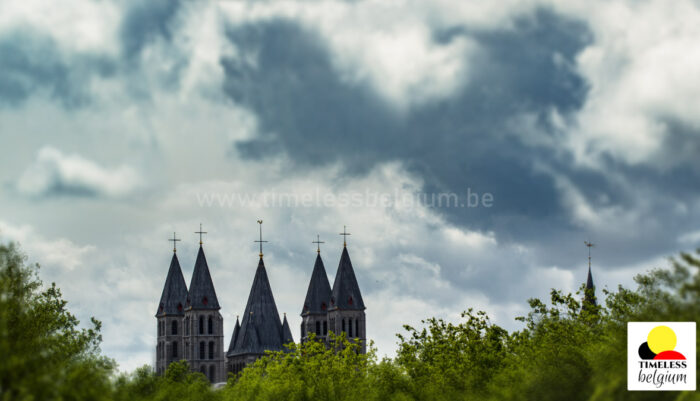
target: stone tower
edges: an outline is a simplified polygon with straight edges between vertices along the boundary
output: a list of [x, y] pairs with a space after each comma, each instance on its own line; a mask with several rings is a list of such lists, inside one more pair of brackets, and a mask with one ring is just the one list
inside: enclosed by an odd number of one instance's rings
[[318, 340], [326, 341], [329, 328], [328, 325], [328, 309], [330, 302], [332, 292], [321, 256], [319, 249], [313, 269], [301, 315], [302, 319], [301, 328], [301, 341], [302, 343], [308, 340], [310, 334], [314, 334]]
[[202, 245], [200, 240], [200, 245], [189, 289], [184, 317], [184, 328], [183, 339], [185, 346], [185, 358], [188, 362], [191, 370], [203, 373], [212, 383], [226, 381], [226, 374], [224, 370], [223, 349], [223, 318], [219, 312], [220, 308]]
[[162, 374], [170, 363], [184, 358], [183, 351], [184, 348], [182, 338], [184, 311], [188, 293], [186, 285], [177, 256], [174, 250], [156, 315], [157, 321], [156, 371], [157, 373]]
[[227, 370], [234, 373], [238, 373], [246, 366], [262, 356], [265, 351], [278, 351], [286, 349], [283, 345], [293, 341], [286, 318], [284, 324], [281, 322], [271, 288], [261, 252], [259, 261], [243, 317], [240, 326], [236, 323], [226, 357]]
[[358, 341], [361, 345], [361, 352], [366, 353], [366, 328], [365, 307], [346, 245], [345, 243], [343, 249], [335, 278], [330, 300], [330, 306], [328, 312], [328, 319], [329, 329], [337, 334], [345, 332], [349, 341]]

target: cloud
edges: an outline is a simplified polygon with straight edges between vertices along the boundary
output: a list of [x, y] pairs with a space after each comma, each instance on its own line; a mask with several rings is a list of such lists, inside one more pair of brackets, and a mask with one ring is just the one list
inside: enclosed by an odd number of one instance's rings
[[64, 106], [71, 107], [83, 105], [90, 99], [90, 85], [94, 77], [105, 77], [114, 73], [114, 66], [110, 60], [98, 54], [86, 54], [76, 55], [63, 53], [59, 45], [49, 36], [18, 29], [0, 36], [0, 68], [4, 72], [0, 77], [0, 105], [18, 105], [24, 102], [31, 94], [39, 93], [60, 101]]
[[142, 177], [132, 168], [124, 165], [111, 169], [105, 168], [94, 162], [77, 155], [67, 155], [51, 147], [44, 147], [39, 152], [36, 160], [21, 176], [16, 185], [19, 192], [28, 196], [45, 198], [55, 196], [72, 196], [118, 198], [127, 196], [132, 194], [143, 185]]
[[537, 229], [545, 216], [560, 216], [563, 212], [553, 180], [535, 169], [533, 159], [556, 163], [555, 154], [534, 149], [520, 139], [520, 129], [514, 131], [512, 119], [527, 114], [536, 116], [530, 129], [545, 137], [551, 135], [548, 121], [552, 108], [565, 116], [577, 111], [585, 98], [586, 84], [571, 66], [577, 53], [589, 40], [585, 26], [547, 12], [541, 12], [518, 20], [512, 28], [465, 33], [457, 30], [444, 41], [457, 40], [463, 34], [479, 42], [481, 58], [471, 62], [469, 83], [447, 98], [416, 108], [406, 115], [397, 115], [372, 90], [343, 80], [333, 67], [332, 58], [324, 41], [293, 21], [277, 20], [229, 28], [228, 35], [237, 50], [236, 56], [222, 59], [225, 73], [224, 91], [232, 100], [249, 108], [258, 116], [260, 137], [235, 144], [239, 155], [249, 159], [272, 158], [285, 153], [301, 166], [320, 166], [340, 159], [351, 173], [360, 174], [385, 161], [399, 160], [426, 182], [426, 192], [448, 191], [463, 194], [469, 187], [474, 192], [494, 194], [497, 207], [468, 214], [461, 210], [442, 209], [453, 221], [481, 229], [493, 224], [496, 218], [504, 222], [510, 216], [525, 219]]
[[[579, 13], [585, 8], [586, 21], [596, 39], [577, 56], [578, 69], [591, 85], [590, 95], [576, 120], [576, 128], [570, 131], [569, 144], [577, 161], [593, 168], [609, 165], [605, 161], [606, 156], [634, 166], [646, 165], [665, 170], [681, 164], [693, 164], [697, 173], [698, 164], [695, 157], [700, 141], [700, 119], [691, 106], [700, 100], [700, 85], [697, 80], [691, 78], [700, 63], [700, 57], [688, 51], [700, 38], [700, 10], [693, 1], [678, 1], [670, 5], [663, 1], [635, 2], [600, 2], [595, 8], [584, 2], [559, 6], [572, 14]], [[630, 21], [623, 28], [618, 22], [622, 20]], [[677, 21], [671, 27], [668, 21]]]
[[52, 239], [48, 239], [37, 233], [33, 227], [28, 225], [23, 225], [17, 226], [0, 220], [0, 239], [18, 242], [22, 245], [22, 250], [30, 255], [30, 261], [49, 266], [52, 268], [57, 267], [70, 271], [83, 266], [87, 256], [91, 255], [95, 250], [95, 246], [87, 245], [81, 246], [74, 243], [66, 238]]

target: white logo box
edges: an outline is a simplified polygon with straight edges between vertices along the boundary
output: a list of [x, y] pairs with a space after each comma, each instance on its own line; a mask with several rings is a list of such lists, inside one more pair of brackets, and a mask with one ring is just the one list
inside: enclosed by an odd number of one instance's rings
[[[628, 390], [635, 391], [680, 391], [687, 390], [696, 391], [696, 322], [628, 322], [627, 333], [628, 385]], [[677, 340], [674, 350], [685, 356], [686, 368], [667, 365], [678, 365], [670, 362], [683, 362], [676, 361], [643, 360], [639, 355], [638, 351], [641, 344], [647, 341], [647, 337], [650, 331], [659, 326], [667, 326], [675, 333]], [[640, 362], [668, 362], [656, 367], [640, 366]], [[643, 378], [640, 382], [640, 372]]]

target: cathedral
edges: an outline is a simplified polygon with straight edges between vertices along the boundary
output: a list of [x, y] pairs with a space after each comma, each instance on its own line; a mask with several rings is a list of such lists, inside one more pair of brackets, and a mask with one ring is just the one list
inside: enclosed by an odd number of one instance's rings
[[[192, 370], [201, 372], [213, 383], [226, 381], [228, 372], [237, 373], [263, 355], [265, 351], [277, 351], [286, 350], [285, 345], [294, 341], [286, 316], [280, 319], [263, 258], [261, 229], [259, 260], [242, 319], [237, 318], [228, 347], [224, 349], [223, 321], [218, 300], [205, 255], [201, 235], [206, 233], [199, 228], [200, 244], [189, 287], [187, 287], [178, 259], [175, 246], [156, 315], [157, 323], [156, 372], [162, 374], [172, 361], [186, 360]], [[344, 332], [349, 339], [360, 342], [362, 353], [366, 352], [366, 330], [365, 307], [347, 248], [345, 240], [332, 289], [321, 257], [319, 246], [301, 313], [302, 321], [299, 341], [307, 341], [312, 333], [321, 341], [327, 341], [329, 332], [338, 333]], [[179, 239], [174, 237], [170, 240], [175, 244]], [[344, 231], [342, 236], [350, 235]], [[317, 239], [316, 244], [322, 243]]]

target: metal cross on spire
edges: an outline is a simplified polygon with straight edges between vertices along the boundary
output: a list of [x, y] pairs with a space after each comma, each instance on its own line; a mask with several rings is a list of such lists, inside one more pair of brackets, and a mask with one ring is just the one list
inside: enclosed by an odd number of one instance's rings
[[202, 239], [202, 234], [207, 234], [207, 232], [203, 232], [202, 229], [202, 223], [200, 223], [200, 228], [198, 232], [194, 232], [197, 234], [199, 234], [200, 240], [199, 242], [200, 246], [203, 244]]
[[589, 271], [591, 267], [591, 248], [595, 246], [596, 245], [588, 241], [584, 241], [585, 246], [588, 247], [588, 259]]
[[345, 248], [347, 244], [346, 240], [348, 235], [352, 235], [349, 233], [347, 233], [346, 228], [346, 226], [344, 226], [344, 230], [343, 233], [338, 234], [341, 235], [344, 237], [344, 246]]
[[253, 241], [260, 244], [260, 250], [259, 255], [262, 260], [263, 257], [263, 251], [262, 244], [267, 242], [269, 241], [263, 241], [262, 238], [262, 225], [263, 221], [261, 220], [257, 220], [258, 223], [260, 228], [259, 230], [260, 234], [259, 240]]
[[168, 241], [172, 241], [173, 243], [173, 252], [176, 253], [176, 243], [177, 241], [181, 241], [180, 239], [176, 238], [176, 234], [177, 233], [173, 232], [173, 237], [172, 239], [168, 239]]
[[317, 241], [313, 241], [311, 242], [317, 244], [317, 253], [320, 254], [320, 244], [326, 242], [320, 241], [320, 237], [317, 233]]

